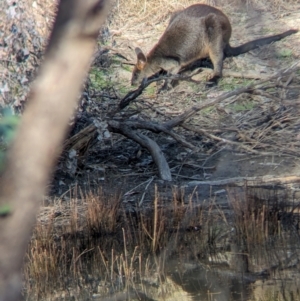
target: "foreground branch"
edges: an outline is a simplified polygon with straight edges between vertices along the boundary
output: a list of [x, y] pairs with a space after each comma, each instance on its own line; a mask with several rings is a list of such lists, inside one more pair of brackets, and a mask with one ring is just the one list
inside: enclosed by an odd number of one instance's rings
[[91, 61], [90, 58], [93, 52], [100, 25], [104, 22], [107, 11], [109, 1], [105, 0], [61, 0], [58, 13], [43, 64], [38, 78], [32, 88], [28, 104], [15, 140], [9, 153], [5, 170], [1, 179], [0, 190], [0, 301], [20, 300], [21, 287], [20, 274], [26, 249], [46, 185], [49, 180], [49, 175], [59, 153], [60, 147], [68, 126], [68, 121], [75, 107], [79, 92]]

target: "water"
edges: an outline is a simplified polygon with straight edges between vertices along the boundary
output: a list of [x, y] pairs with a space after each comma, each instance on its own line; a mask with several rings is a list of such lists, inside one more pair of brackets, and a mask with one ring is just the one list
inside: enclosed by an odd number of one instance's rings
[[[233, 301], [293, 301], [300, 300], [299, 281], [299, 262], [300, 257], [298, 205], [292, 204], [282, 199], [249, 197], [242, 199], [239, 195], [238, 199], [232, 198], [227, 207], [212, 203], [204, 205], [176, 204], [172, 207], [162, 206], [146, 212], [132, 213], [114, 206], [116, 216], [111, 216], [101, 223], [112, 210], [104, 211], [105, 204], [95, 213], [95, 199], [92, 205], [93, 210], [85, 209], [81, 202], [69, 204], [69, 209], [60, 208], [61, 220], [41, 220], [38, 224], [28, 252], [27, 261], [24, 269], [25, 283], [25, 295], [27, 300], [152, 300], [170, 300]], [[101, 216], [106, 212], [104, 217], [97, 220], [95, 216]]]

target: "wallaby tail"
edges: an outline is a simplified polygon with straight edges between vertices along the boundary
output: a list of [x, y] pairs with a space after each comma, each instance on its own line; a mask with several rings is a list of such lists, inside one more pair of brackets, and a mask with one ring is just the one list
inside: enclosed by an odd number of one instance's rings
[[278, 41], [288, 36], [298, 32], [298, 30], [289, 30], [285, 32], [280, 34], [262, 38], [251, 41], [237, 47], [233, 47], [228, 44], [225, 48], [224, 51], [225, 57], [228, 57], [237, 56], [252, 50], [258, 47], [266, 45], [271, 43], [272, 42]]

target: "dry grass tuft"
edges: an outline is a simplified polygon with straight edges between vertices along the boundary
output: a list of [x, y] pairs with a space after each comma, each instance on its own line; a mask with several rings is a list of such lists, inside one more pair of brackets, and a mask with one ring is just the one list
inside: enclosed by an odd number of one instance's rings
[[[149, 210], [130, 212], [123, 207], [119, 197], [106, 195], [101, 191], [96, 195], [89, 194], [79, 200], [75, 198], [68, 202], [56, 201], [54, 206], [46, 207], [42, 210], [26, 255], [26, 262], [24, 270], [25, 282], [25, 295], [31, 298], [44, 299], [50, 293], [57, 292], [65, 292], [71, 288], [76, 289], [78, 282], [88, 281], [84, 285], [89, 293], [97, 291], [97, 293], [104, 294], [107, 287], [113, 286], [115, 290], [132, 285], [144, 277], [156, 271], [162, 271], [166, 260], [172, 256], [179, 253], [186, 248], [186, 241], [191, 241], [189, 254], [184, 252], [184, 256], [198, 257], [200, 252], [202, 257], [210, 247], [216, 237], [212, 237], [214, 220], [219, 219], [213, 215], [215, 204], [207, 207], [197, 206], [192, 203], [191, 198], [183, 203], [184, 195], [178, 203], [179, 191], [174, 190], [174, 199], [171, 207], [164, 202], [156, 189], [153, 207]], [[91, 287], [93, 281], [88, 282], [89, 269], [105, 278], [105, 285], [101, 288], [96, 289]], [[119, 283], [121, 275], [122, 284]], [[157, 256], [158, 260], [153, 261]]]
[[[28, 300], [44, 299], [59, 300], [63, 296], [83, 298], [91, 298], [92, 294], [102, 296], [107, 295], [109, 291], [141, 291], [147, 294], [147, 289], [143, 285], [143, 279], [149, 279], [156, 275], [164, 275], [167, 262], [176, 258], [184, 261], [195, 260], [218, 262], [229, 247], [234, 255], [241, 247], [252, 269], [261, 271], [262, 266], [273, 266], [273, 262], [279, 265], [287, 253], [283, 250], [292, 249], [292, 239], [298, 238], [299, 220], [299, 206], [287, 202], [283, 193], [249, 189], [245, 187], [237, 189], [229, 188], [229, 207], [217, 205], [213, 199], [201, 205], [195, 203], [191, 195], [187, 196], [182, 188], [173, 188], [173, 201], [163, 199], [156, 188], [152, 207], [147, 209], [127, 210], [119, 196], [110, 196], [101, 191], [96, 195], [91, 194], [65, 202], [57, 200], [54, 206], [45, 207], [42, 211], [35, 229], [33, 237], [28, 249], [24, 271], [25, 281], [25, 294]], [[232, 260], [227, 263], [233, 270], [237, 264], [236, 256], [232, 255]], [[266, 252], [266, 248], [272, 248], [272, 252]]]
[[100, 235], [104, 233], [114, 233], [118, 228], [118, 223], [120, 211], [120, 198], [115, 196], [110, 198], [103, 198], [103, 194], [101, 192], [100, 196], [96, 196], [92, 194], [89, 194], [86, 199], [86, 203], [87, 207], [86, 216], [87, 226], [91, 235], [96, 234]]

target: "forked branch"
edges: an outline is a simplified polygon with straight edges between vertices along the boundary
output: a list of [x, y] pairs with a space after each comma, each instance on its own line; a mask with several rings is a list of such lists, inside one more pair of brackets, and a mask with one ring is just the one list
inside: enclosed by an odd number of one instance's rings
[[162, 180], [171, 181], [172, 178], [169, 166], [162, 151], [155, 141], [144, 135], [135, 131], [129, 127], [126, 123], [114, 121], [109, 122], [110, 130], [116, 132], [120, 133], [125, 136], [140, 144], [141, 146], [146, 148], [150, 153], [158, 169], [159, 176]]

